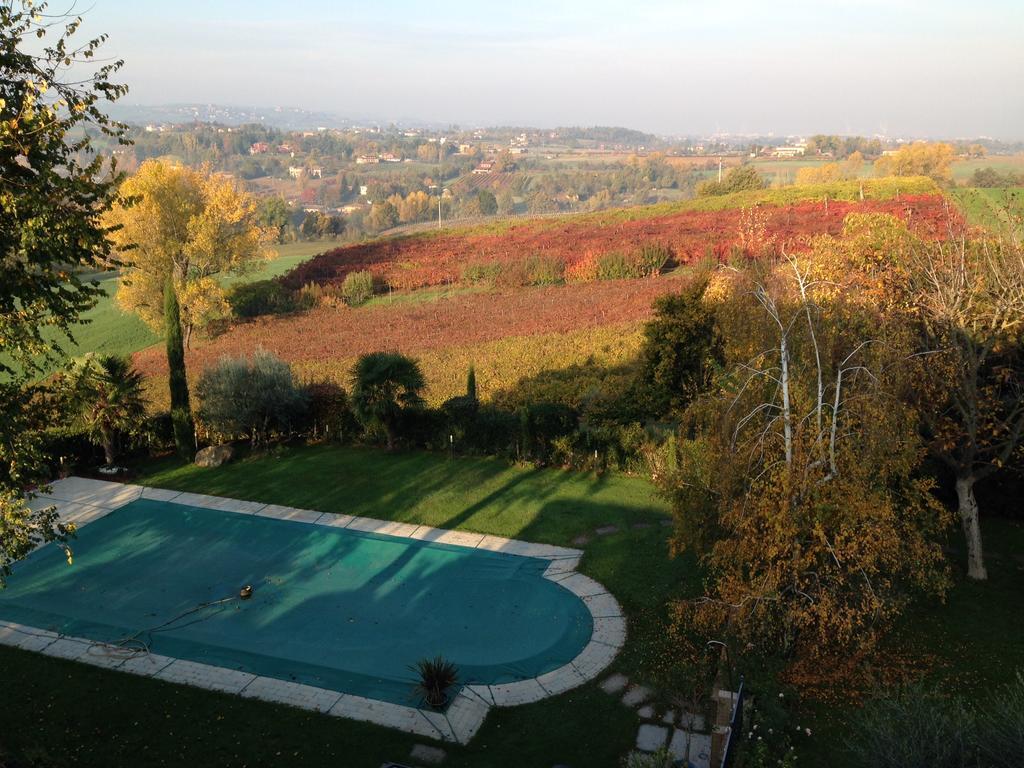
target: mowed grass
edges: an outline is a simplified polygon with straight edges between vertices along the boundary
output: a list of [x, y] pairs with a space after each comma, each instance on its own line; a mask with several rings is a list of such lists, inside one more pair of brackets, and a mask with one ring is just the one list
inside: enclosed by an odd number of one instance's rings
[[148, 465], [139, 482], [147, 485], [299, 507], [485, 533], [569, 546], [572, 539], [605, 524], [627, 528], [635, 523], [654, 523], [668, 518], [668, 509], [651, 484], [642, 478], [610, 474], [601, 476], [545, 469], [525, 468], [488, 458], [458, 457], [454, 460], [429, 452], [388, 453], [369, 448], [322, 445], [289, 448], [278, 458], [252, 457], [211, 470], [169, 459]]
[[[667, 557], [668, 508], [645, 479], [617, 475], [598, 476], [515, 467], [493, 459], [456, 458], [424, 453], [391, 454], [371, 449], [317, 446], [287, 449], [278, 457], [252, 457], [212, 470], [165, 460], [141, 467], [139, 483], [482, 532], [567, 545], [579, 534], [591, 535], [580, 570], [600, 580], [618, 598], [630, 619], [628, 645], [612, 666], [639, 681], [654, 682], [652, 659], [670, 658], [665, 629], [668, 598], [699, 584], [700, 574], [692, 559]], [[0, 730], [0, 754], [28, 765], [65, 766], [262, 765], [377, 768], [386, 761], [415, 764], [408, 756], [413, 744], [429, 741], [389, 729], [131, 676], [0, 646], [0, 668], [4, 669], [5, 697], [4, 729]], [[639, 723], [636, 714], [593, 684], [529, 706], [493, 710], [469, 747], [443, 745], [449, 755], [444, 765], [454, 768], [549, 766], [560, 763], [591, 768], [615, 768], [633, 745]], [[595, 528], [615, 524], [618, 532], [595, 537]]]
[[[82, 315], [80, 323], [73, 327], [71, 340], [57, 329], [44, 329], [44, 337], [58, 343], [66, 358], [76, 358], [91, 353], [128, 355], [159, 342], [161, 337], [150, 329], [137, 315], [123, 310], [116, 303], [115, 296], [120, 279], [116, 271], [89, 276], [99, 282], [103, 292], [94, 306]], [[225, 277], [221, 282], [226, 285], [279, 276], [315, 255], [337, 246], [333, 241], [310, 241], [275, 246], [278, 256], [262, 264], [258, 269], [243, 275]], [[42, 374], [47, 375], [57, 368], [52, 364], [44, 367]]]

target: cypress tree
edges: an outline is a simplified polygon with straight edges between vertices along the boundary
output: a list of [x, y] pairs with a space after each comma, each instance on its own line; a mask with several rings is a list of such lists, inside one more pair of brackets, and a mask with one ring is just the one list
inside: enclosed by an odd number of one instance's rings
[[477, 391], [474, 366], [471, 364], [469, 368], [467, 377], [466, 394], [467, 398], [475, 403], [477, 400]]
[[169, 277], [165, 285], [164, 296], [164, 316], [166, 332], [166, 347], [169, 370], [169, 379], [172, 423], [175, 443], [178, 454], [184, 459], [191, 461], [194, 456], [195, 439], [194, 426], [190, 406], [185, 364], [184, 345], [181, 324], [179, 303], [176, 294], [173, 277]]

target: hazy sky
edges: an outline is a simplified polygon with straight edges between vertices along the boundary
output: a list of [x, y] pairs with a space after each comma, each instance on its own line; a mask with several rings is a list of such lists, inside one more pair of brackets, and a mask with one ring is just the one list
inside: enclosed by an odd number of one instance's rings
[[463, 2], [459, 0], [266, 1], [262, 0], [92, 0], [85, 30], [110, 32], [106, 53], [124, 59], [129, 103], [211, 102], [238, 105], [303, 107], [358, 117], [411, 118], [468, 125], [622, 125], [661, 133], [750, 132], [800, 133], [823, 132], [954, 137], [983, 135], [1024, 139], [1024, 0], [719, 0], [675, 0]]

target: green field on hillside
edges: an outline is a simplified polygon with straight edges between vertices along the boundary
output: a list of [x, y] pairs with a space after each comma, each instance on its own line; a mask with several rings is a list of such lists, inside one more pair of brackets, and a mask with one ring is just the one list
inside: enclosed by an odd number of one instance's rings
[[[144, 324], [140, 317], [119, 308], [114, 298], [120, 281], [116, 271], [94, 275], [104, 292], [94, 307], [82, 314], [81, 323], [72, 329], [73, 341], [67, 340], [65, 336], [55, 329], [47, 329], [43, 335], [49, 339], [58, 339], [66, 357], [76, 358], [89, 353], [128, 355], [158, 342], [161, 338]], [[227, 276], [221, 281], [225, 285], [275, 277], [283, 274], [314, 255], [337, 246], [335, 241], [309, 241], [274, 246], [278, 254], [255, 271], [241, 276]], [[56, 370], [53, 365], [44, 370], [44, 375]]]
[[957, 160], [951, 166], [951, 172], [954, 181], [962, 183], [968, 180], [977, 169], [992, 168], [1000, 173], [1024, 173], [1024, 154], [1016, 154], [1014, 155], [991, 155], [980, 158]]
[[950, 192], [970, 222], [975, 225], [985, 227], [997, 233], [1014, 235], [1020, 238], [1024, 232], [1024, 186], [1014, 188], [956, 188]]

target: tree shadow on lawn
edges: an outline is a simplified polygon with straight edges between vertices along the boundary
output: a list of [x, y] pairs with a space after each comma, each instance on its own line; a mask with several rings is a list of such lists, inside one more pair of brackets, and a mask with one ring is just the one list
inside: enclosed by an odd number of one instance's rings
[[350, 514], [567, 545], [578, 535], [592, 533], [595, 528], [610, 524], [625, 528], [634, 523], [656, 523], [666, 517], [665, 507], [654, 495], [653, 489], [638, 479], [607, 475], [598, 477], [553, 469], [520, 469], [497, 459], [459, 458], [454, 460], [424, 452], [390, 454], [373, 449], [332, 446], [293, 447], [282, 457], [254, 456], [214, 469], [203, 469], [168, 461], [152, 464], [140, 480], [157, 486], [345, 514]]

